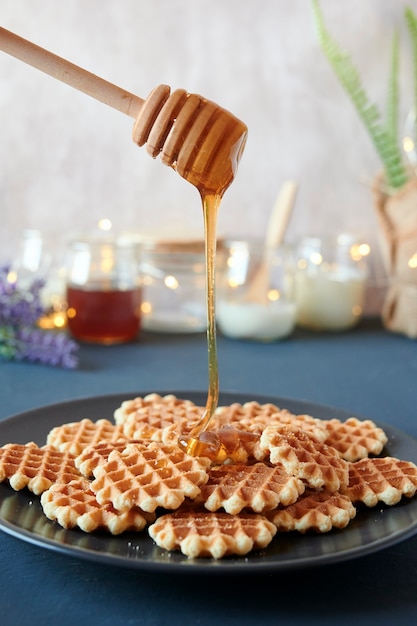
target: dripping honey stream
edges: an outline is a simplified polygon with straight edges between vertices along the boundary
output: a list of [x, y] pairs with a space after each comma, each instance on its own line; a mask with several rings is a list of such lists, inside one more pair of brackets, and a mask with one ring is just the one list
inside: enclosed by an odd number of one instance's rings
[[[206, 430], [217, 407], [219, 396], [219, 381], [215, 313], [215, 290], [216, 282], [215, 269], [216, 265], [217, 223], [217, 215], [221, 200], [221, 195], [203, 195], [202, 200], [204, 221], [206, 266], [207, 327], [208, 367], [208, 392], [205, 410], [200, 421], [187, 437], [178, 439], [180, 444], [192, 456], [204, 456], [208, 451], [208, 444], [200, 439], [201, 434]], [[214, 446], [214, 453], [217, 457], [219, 447], [215, 441]], [[211, 449], [213, 441], [210, 445]]]

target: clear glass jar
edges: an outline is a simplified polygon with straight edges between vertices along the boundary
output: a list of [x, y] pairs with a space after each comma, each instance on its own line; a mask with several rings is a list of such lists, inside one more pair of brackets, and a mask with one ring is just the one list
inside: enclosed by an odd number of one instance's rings
[[296, 306], [292, 296], [292, 273], [293, 269], [291, 248], [284, 246], [267, 250], [261, 242], [251, 241], [231, 241], [227, 243], [227, 257], [226, 268], [219, 284], [216, 308], [216, 316], [218, 327], [225, 336], [236, 339], [241, 338], [267, 342], [281, 339], [290, 335], [295, 327], [296, 317]]
[[340, 234], [333, 237], [322, 238], [316, 237], [303, 237], [296, 248], [296, 269], [294, 279], [294, 297], [297, 304], [297, 325], [315, 330], [341, 331], [349, 329], [355, 326], [361, 318], [364, 304], [367, 276], [366, 256], [369, 252], [369, 247], [350, 234]]
[[141, 259], [141, 271], [143, 287], [142, 316], [142, 326], [144, 330], [156, 332], [179, 333], [190, 333], [207, 331], [206, 264], [204, 246], [204, 242], [200, 241], [190, 242], [174, 242], [146, 242], [142, 244]]

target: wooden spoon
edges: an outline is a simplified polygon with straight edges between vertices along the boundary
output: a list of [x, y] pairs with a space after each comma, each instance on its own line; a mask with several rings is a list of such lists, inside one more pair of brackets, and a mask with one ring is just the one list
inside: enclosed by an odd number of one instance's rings
[[176, 169], [178, 173], [204, 193], [211, 193], [221, 196], [233, 180], [245, 145], [247, 134], [247, 126], [226, 110], [199, 95], [191, 94], [181, 89], [170, 93], [170, 88], [164, 84], [156, 87], [145, 100], [117, 86], [26, 40], [5, 29], [0, 27], [0, 49], [22, 61], [135, 119], [132, 138], [140, 147], [146, 143], [147, 150], [153, 158], [161, 154], [162, 162]]
[[271, 269], [271, 251], [282, 243], [294, 204], [298, 186], [295, 181], [289, 180], [284, 183], [278, 195], [275, 203], [270, 215], [264, 242], [264, 249], [263, 257], [252, 278], [246, 296], [247, 300], [253, 302], [266, 303]]

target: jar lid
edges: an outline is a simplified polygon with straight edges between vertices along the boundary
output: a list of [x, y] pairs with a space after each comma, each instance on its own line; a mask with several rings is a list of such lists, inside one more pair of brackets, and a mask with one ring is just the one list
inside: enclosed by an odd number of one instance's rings
[[[205, 250], [205, 242], [203, 238], [192, 234], [190, 236], [182, 235], [171, 236], [168, 234], [147, 234], [135, 233], [124, 235], [142, 246], [144, 250], [151, 251], [157, 253], [180, 254], [204, 254]], [[224, 249], [224, 240], [219, 238], [217, 241], [217, 250]]]

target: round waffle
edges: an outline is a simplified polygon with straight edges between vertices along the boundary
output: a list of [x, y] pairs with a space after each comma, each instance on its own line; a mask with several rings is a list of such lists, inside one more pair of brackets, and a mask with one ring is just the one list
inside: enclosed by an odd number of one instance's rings
[[189, 509], [185, 508], [159, 517], [148, 529], [149, 534], [158, 546], [167, 550], [179, 550], [189, 558], [202, 557], [211, 557], [218, 559], [229, 554], [243, 555], [254, 549], [266, 547], [271, 541], [276, 532], [276, 526], [264, 517], [254, 513], [242, 513], [238, 516], [233, 516], [223, 512], [211, 512], [195, 509]]
[[417, 491], [417, 467], [414, 463], [397, 459], [392, 457], [379, 457], [375, 458], [363, 459], [349, 465], [349, 485], [342, 491], [355, 503], [362, 503], [369, 507], [376, 506], [379, 501], [391, 506], [399, 502], [403, 496], [412, 497]]
[[295, 503], [283, 508], [280, 507], [268, 517], [276, 526], [279, 532], [297, 531], [302, 533], [313, 532], [325, 533], [334, 528], [342, 529], [356, 516], [356, 509], [348, 497], [339, 493], [329, 492], [328, 490], [316, 491], [306, 490]]
[[196, 501], [203, 503], [205, 508], [211, 511], [215, 511], [222, 508], [229, 514], [238, 514], [242, 509], [247, 508], [259, 513], [276, 508], [280, 503], [288, 505], [296, 501], [300, 494], [304, 492], [305, 487], [302, 481], [287, 474], [281, 466], [271, 467], [263, 463], [258, 463], [251, 465], [226, 465], [213, 467], [209, 471], [209, 481], [201, 487], [201, 492]]
[[122, 426], [118, 426], [106, 419], [100, 419], [95, 422], [87, 418], [77, 421], [61, 425], [52, 429], [47, 436], [47, 444], [61, 451], [69, 451], [75, 456], [79, 455], [87, 446], [93, 445], [101, 441], [115, 442], [120, 439], [126, 439]]
[[360, 420], [354, 417], [352, 417], [343, 422], [337, 419], [332, 419], [324, 422], [327, 434], [325, 443], [335, 448], [339, 453], [342, 458], [352, 462], [368, 457], [370, 455], [379, 455], [382, 451], [384, 446], [388, 440], [384, 431], [370, 420]]
[[170, 509], [177, 509], [186, 497], [195, 498], [200, 492], [199, 486], [208, 481], [207, 469], [210, 464], [210, 459], [201, 457], [196, 458], [188, 455], [177, 446], [171, 446], [156, 442], [151, 442], [146, 444], [128, 444], [122, 452], [113, 449], [106, 461], [97, 465], [93, 470], [94, 479], [91, 485], [99, 504], [110, 503], [118, 510], [125, 511], [137, 506], [148, 512], [153, 512], [159, 507]]
[[316, 440], [300, 429], [272, 424], [263, 431], [260, 442], [260, 448], [269, 451], [270, 462], [274, 464], [282, 464], [288, 473], [304, 480], [310, 487], [318, 489], [325, 488], [331, 491], [336, 491], [348, 485], [348, 462], [342, 459], [334, 448]]
[[102, 441], [96, 444], [88, 446], [75, 458], [75, 465], [82, 475], [88, 478], [92, 478], [94, 468], [102, 462], [106, 461], [113, 450], [123, 451], [126, 447], [128, 443], [144, 443], [144, 439], [140, 442], [131, 440], [119, 440], [115, 442]]
[[251, 432], [260, 436], [265, 428], [273, 423], [297, 427], [305, 431], [306, 433], [320, 441], [324, 441], [327, 436], [327, 433], [324, 421], [306, 414], [294, 414], [285, 409], [282, 409], [270, 403], [263, 404], [253, 401], [242, 404], [235, 403], [229, 406], [219, 407], [215, 413], [210, 428], [220, 428], [230, 426], [240, 430]]
[[0, 483], [7, 480], [12, 488], [16, 491], [27, 488], [36, 495], [40, 494], [56, 482], [67, 482], [81, 475], [75, 465], [74, 456], [69, 452], [61, 452], [50, 446], [38, 447], [35, 443], [31, 442], [25, 445], [8, 443], [0, 449]]
[[273, 404], [269, 403], [261, 404], [256, 401], [242, 403], [235, 403], [225, 406], [219, 406], [216, 410], [212, 419], [213, 427], [216, 428], [220, 428], [226, 426], [232, 426], [236, 427], [245, 419], [251, 421], [259, 416], [266, 420], [272, 416], [277, 414], [281, 409]]
[[115, 423], [121, 425], [125, 436], [131, 439], [138, 439], [145, 438], [156, 441], [161, 441], [162, 430], [167, 427], [186, 421], [188, 429], [200, 421], [204, 408], [197, 406], [191, 401], [178, 398], [172, 394], [161, 396], [157, 394], [149, 394], [144, 397], [138, 397], [132, 400], [125, 401], [114, 413]]
[[105, 529], [115, 536], [127, 530], [140, 531], [155, 519], [154, 515], [135, 509], [125, 512], [116, 511], [111, 504], [103, 505], [99, 504], [90, 488], [90, 484], [88, 480], [82, 478], [66, 483], [56, 483], [41, 495], [41, 505], [46, 516], [52, 521], [56, 521], [63, 527], [68, 529], [77, 526], [85, 532], [92, 532], [97, 529]]

